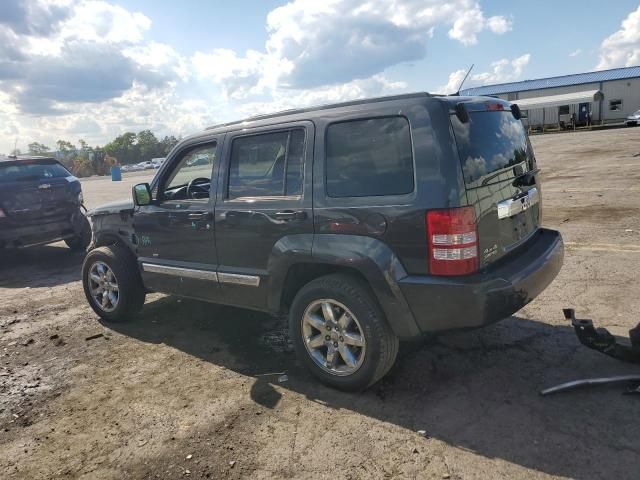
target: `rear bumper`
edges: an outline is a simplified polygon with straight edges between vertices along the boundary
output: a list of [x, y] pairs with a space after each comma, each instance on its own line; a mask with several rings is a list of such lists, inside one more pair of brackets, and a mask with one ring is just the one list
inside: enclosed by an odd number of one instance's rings
[[423, 332], [428, 332], [478, 327], [498, 321], [515, 313], [541, 293], [556, 277], [563, 263], [564, 249], [562, 238], [559, 232], [541, 228], [533, 239], [510, 256], [509, 260], [492, 267], [488, 271], [465, 277], [408, 276], [398, 283], [412, 311], [418, 326]]
[[45, 222], [35, 225], [22, 226], [9, 224], [5, 225], [0, 220], [0, 248], [22, 248], [51, 243], [73, 237], [81, 231], [81, 219], [82, 213], [78, 211], [71, 214], [65, 219], [52, 222]]

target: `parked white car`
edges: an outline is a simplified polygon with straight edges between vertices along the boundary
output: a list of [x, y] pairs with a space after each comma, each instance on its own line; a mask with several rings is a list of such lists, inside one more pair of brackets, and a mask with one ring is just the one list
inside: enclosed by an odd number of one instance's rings
[[627, 117], [624, 123], [628, 126], [634, 126], [639, 124], [640, 122], [640, 109], [635, 112]]
[[154, 166], [155, 169], [160, 168], [160, 166], [164, 163], [165, 159], [166, 158], [153, 158], [152, 157], [151, 162]]

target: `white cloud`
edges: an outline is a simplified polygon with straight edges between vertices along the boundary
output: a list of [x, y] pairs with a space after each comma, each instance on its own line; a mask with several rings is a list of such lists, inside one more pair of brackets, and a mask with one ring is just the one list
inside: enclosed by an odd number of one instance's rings
[[111, 4], [101, 0], [87, 0], [73, 5], [70, 16], [62, 22], [56, 34], [51, 36], [32, 36], [27, 38], [29, 47], [27, 51], [32, 54], [47, 55], [59, 55], [64, 45], [71, 41], [89, 42], [100, 44], [127, 44], [132, 45], [142, 41], [145, 33], [150, 27], [152, 21], [142, 13], [129, 11], [120, 6]]
[[631, 66], [640, 64], [640, 6], [636, 10], [631, 12], [623, 21], [620, 29], [605, 39], [601, 42], [599, 62], [596, 69], [605, 69], [618, 67]]
[[340, 102], [375, 96], [388, 95], [402, 92], [407, 88], [407, 84], [403, 82], [396, 82], [390, 81], [380, 74], [364, 80], [354, 80], [344, 84], [301, 90], [276, 90], [269, 101], [255, 102], [248, 102], [239, 106], [238, 111], [244, 116], [250, 116], [293, 108], [299, 108]]
[[477, 43], [477, 35], [483, 30], [488, 29], [494, 33], [499, 34], [504, 34], [512, 29], [512, 22], [508, 19], [502, 16], [494, 16], [487, 19], [477, 3], [458, 15], [454, 22], [453, 26], [448, 33], [450, 37], [459, 41], [465, 45], [473, 45]]
[[503, 34], [508, 32], [512, 30], [512, 21], [502, 16], [492, 16], [487, 21], [487, 25], [490, 30], [494, 33], [499, 34]]
[[569, 57], [575, 57], [581, 54], [582, 52], [583, 51], [579, 48], [569, 54]]
[[449, 75], [448, 81], [446, 85], [442, 86], [437, 89], [437, 93], [448, 94], [456, 93], [462, 82], [468, 70], [461, 69], [453, 72]]
[[[130, 10], [109, 0], [13, 0], [0, 10], [0, 151], [9, 151], [17, 134], [23, 146], [34, 140], [52, 144], [59, 138], [84, 138], [92, 144], [102, 144], [124, 131], [150, 128], [160, 134], [182, 135], [216, 122], [269, 111], [403, 92], [407, 90], [407, 83], [390, 80], [389, 67], [425, 58], [432, 37], [438, 32], [465, 46], [478, 43], [480, 33], [503, 34], [512, 29], [512, 19], [504, 16], [487, 16], [477, 0], [324, 0], [293, 0], [271, 11], [266, 18], [267, 38], [263, 47], [243, 52], [214, 47], [183, 57], [172, 46], [147, 40], [152, 20], [144, 13]], [[516, 63], [494, 69], [516, 69]]]
[[[511, 29], [511, 21], [501, 16], [486, 17], [477, 1], [471, 0], [371, 0], [363, 4], [357, 0], [295, 0], [270, 12], [267, 18], [268, 37], [264, 51], [251, 50], [242, 55], [237, 52], [219, 49], [208, 52], [198, 52], [191, 58], [199, 73], [220, 82], [230, 98], [243, 98], [248, 95], [264, 93], [265, 89], [286, 88], [300, 89], [313, 88], [368, 78], [400, 63], [424, 58], [429, 40], [439, 26], [449, 27], [448, 36], [468, 46], [477, 43], [477, 35], [485, 29], [501, 35]], [[228, 67], [222, 74], [211, 65], [217, 60]]]
[[[527, 53], [510, 60], [506, 58], [491, 62], [491, 70], [479, 73], [471, 74], [462, 88], [466, 88], [478, 85], [484, 85], [502, 83], [514, 81], [520, 79], [525, 68], [530, 61], [531, 55]], [[452, 72], [449, 76], [448, 83], [438, 89], [439, 93], [455, 93], [466, 73], [466, 70], [459, 70]]]

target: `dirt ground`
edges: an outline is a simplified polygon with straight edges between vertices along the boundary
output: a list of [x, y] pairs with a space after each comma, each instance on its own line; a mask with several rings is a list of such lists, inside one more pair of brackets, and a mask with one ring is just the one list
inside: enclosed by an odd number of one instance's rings
[[[640, 373], [638, 367], [621, 363], [580, 346], [560, 309], [574, 305], [580, 317], [590, 318], [622, 336], [640, 319], [640, 203], [640, 132], [639, 128], [538, 136], [532, 138], [543, 173], [544, 224], [562, 230], [567, 246], [564, 269], [550, 288], [517, 315], [486, 329], [445, 335], [402, 347], [397, 366], [383, 382], [363, 394], [345, 394], [323, 387], [301, 369], [287, 343], [284, 322], [253, 312], [155, 295], [149, 297], [140, 319], [128, 324], [102, 325], [84, 300], [80, 280], [81, 255], [73, 253], [61, 244], [2, 254], [0, 261], [0, 478], [44, 479], [55, 478], [111, 479], [140, 478], [296, 478], [357, 479], [365, 478], [502, 479], [528, 478], [637, 479], [640, 471], [640, 399], [622, 395], [623, 386], [592, 388], [545, 397], [538, 395], [541, 388], [582, 377]], [[142, 171], [115, 185], [103, 178], [83, 181], [84, 194], [90, 207], [128, 194], [131, 185], [150, 176]]]

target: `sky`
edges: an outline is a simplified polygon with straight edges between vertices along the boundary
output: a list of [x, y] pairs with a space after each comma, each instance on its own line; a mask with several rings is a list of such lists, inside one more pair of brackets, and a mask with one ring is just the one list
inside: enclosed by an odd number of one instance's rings
[[214, 0], [0, 0], [0, 152], [9, 153], [15, 145], [24, 152], [34, 140], [53, 148], [60, 138], [76, 144], [80, 138], [95, 146], [102, 145], [124, 132], [150, 129], [158, 135], [186, 136], [213, 124], [284, 109], [414, 91], [454, 93], [471, 64], [475, 65], [464, 87], [515, 81], [640, 64], [640, 1], [618, 0], [604, 3], [595, 1], [417, 0], [291, 0], [218, 1]]

